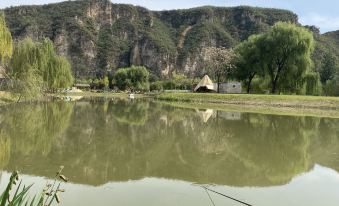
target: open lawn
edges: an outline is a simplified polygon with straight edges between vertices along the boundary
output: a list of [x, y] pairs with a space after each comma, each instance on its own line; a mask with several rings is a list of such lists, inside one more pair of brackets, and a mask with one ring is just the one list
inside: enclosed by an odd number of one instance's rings
[[335, 110], [339, 110], [339, 97], [306, 96], [286, 95], [266, 95], [244, 94], [221, 94], [199, 93], [163, 93], [155, 97], [159, 100], [171, 101], [180, 102], [203, 103], [227, 104], [234, 105], [258, 106], [263, 107], [270, 107], [293, 108], [318, 109]]

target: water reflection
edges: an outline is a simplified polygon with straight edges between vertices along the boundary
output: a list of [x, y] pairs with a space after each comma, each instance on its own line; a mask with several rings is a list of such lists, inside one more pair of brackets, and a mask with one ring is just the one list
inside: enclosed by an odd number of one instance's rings
[[100, 185], [112, 181], [138, 180], [147, 177], [154, 177], [181, 180], [192, 182], [236, 186], [266, 186], [286, 184], [297, 175], [310, 170], [317, 163], [339, 170], [338, 156], [332, 154], [339, 150], [338, 119], [281, 116], [204, 110], [182, 109], [148, 101], [134, 101], [91, 99], [71, 103], [57, 102], [28, 105], [18, 105], [1, 108], [2, 115], [0, 145], [0, 167], [7, 170], [20, 169], [23, 173], [41, 176], [53, 176], [55, 168], [60, 165], [64, 165], [68, 176], [75, 182], [93, 185]]

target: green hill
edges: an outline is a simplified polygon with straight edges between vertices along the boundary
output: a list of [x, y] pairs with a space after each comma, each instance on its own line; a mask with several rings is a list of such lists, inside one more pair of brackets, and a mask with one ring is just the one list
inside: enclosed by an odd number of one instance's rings
[[[238, 43], [253, 34], [261, 33], [278, 21], [282, 21], [298, 23], [298, 16], [290, 11], [275, 9], [268, 9], [252, 7], [234, 7], [230, 8], [209, 6], [182, 10], [160, 11], [151, 11], [145, 8], [130, 5], [114, 4], [107, 0], [78, 0], [40, 6], [25, 6], [6, 8], [5, 11], [7, 23], [15, 39], [21, 39], [27, 36], [37, 40], [47, 37], [53, 41], [59, 54], [66, 55], [72, 63], [75, 74], [81, 77], [89, 77], [115, 70], [120, 67], [132, 65], [145, 65], [156, 77], [169, 78], [173, 71], [190, 75], [194, 75], [199, 68], [199, 57], [203, 47], [212, 46], [234, 47]], [[339, 57], [339, 43], [338, 32], [322, 35], [318, 34], [317, 40], [319, 44], [316, 51], [316, 60], [320, 59], [322, 53], [329, 48], [337, 52]]]

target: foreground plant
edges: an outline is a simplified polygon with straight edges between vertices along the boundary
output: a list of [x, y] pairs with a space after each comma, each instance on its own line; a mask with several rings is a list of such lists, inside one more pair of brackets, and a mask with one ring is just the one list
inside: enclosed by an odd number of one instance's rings
[[[16, 171], [11, 174], [10, 180], [5, 190], [0, 197], [0, 206], [49, 206], [55, 202], [60, 203], [59, 193], [66, 191], [61, 188], [61, 181], [66, 182], [69, 180], [62, 174], [63, 166], [61, 166], [56, 175], [52, 183], [47, 183], [45, 187], [41, 193], [34, 195], [32, 199], [28, 195], [32, 185], [27, 187], [22, 185], [22, 180], [17, 187], [16, 186], [19, 181], [19, 173]], [[14, 190], [15, 187], [17, 188]]]

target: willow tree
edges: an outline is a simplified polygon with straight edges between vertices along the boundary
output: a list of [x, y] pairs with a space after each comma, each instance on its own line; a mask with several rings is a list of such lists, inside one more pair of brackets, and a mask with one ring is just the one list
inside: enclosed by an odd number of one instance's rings
[[71, 71], [71, 65], [65, 57], [58, 56], [55, 52], [53, 43], [48, 39], [44, 39], [42, 43], [39, 47], [39, 56], [38, 60], [39, 67], [38, 67], [42, 75], [44, 83], [46, 88], [50, 90], [56, 90], [54, 89], [69, 87], [73, 82], [73, 77]]
[[38, 51], [39, 51], [37, 46], [30, 38], [26, 38], [18, 43], [14, 48], [13, 54], [11, 62], [11, 66], [9, 72], [10, 76], [14, 79], [19, 80], [23, 78], [27, 73], [29, 70], [34, 69], [38, 69]]
[[264, 63], [271, 80], [271, 93], [276, 93], [279, 82], [285, 85], [283, 86], [290, 85], [294, 89], [302, 85], [304, 80], [303, 77], [310, 68], [312, 64], [311, 55], [314, 49], [314, 41], [313, 34], [306, 29], [295, 25], [295, 24], [279, 22], [272, 27], [268, 32], [263, 35], [263, 40], [260, 45], [260, 50], [263, 63]]
[[43, 83], [42, 79], [41, 74], [38, 69], [38, 47], [32, 40], [27, 38], [19, 42], [14, 48], [13, 55], [10, 64], [11, 64], [9, 68], [8, 73], [11, 79], [11, 89], [14, 93], [19, 94], [18, 102], [21, 98], [30, 99], [35, 98], [41, 94], [43, 87]]
[[262, 58], [261, 55], [263, 55], [260, 51], [260, 46], [259, 46], [263, 40], [263, 35], [253, 35], [247, 40], [238, 45], [235, 50], [236, 56], [234, 63], [236, 67], [237, 68], [233, 74], [237, 79], [243, 81], [245, 84], [247, 88], [247, 93], [251, 93], [251, 89], [252, 81], [256, 75], [260, 75], [261, 77], [264, 73], [263, 68]]
[[6, 25], [4, 13], [2, 12], [0, 12], [0, 61], [3, 62], [6, 58], [10, 58], [12, 54], [12, 37], [10, 32]]
[[[17, 86], [22, 85], [20, 88], [24, 91], [27, 89], [24, 85], [32, 85], [32, 87], [29, 87], [31, 91], [40, 91], [45, 90], [53, 91], [58, 88], [64, 88], [72, 85], [73, 79], [71, 71], [71, 67], [67, 59], [63, 57], [59, 56], [55, 53], [53, 44], [50, 40], [46, 39], [41, 43], [34, 43], [31, 39], [27, 38], [18, 43], [15, 48], [13, 53], [13, 57], [11, 63], [10, 74], [12, 78], [16, 81]], [[28, 75], [32, 78], [27, 78]]]
[[65, 57], [57, 56], [55, 57], [53, 57], [53, 59], [51, 62], [52, 67], [50, 72], [52, 73], [50, 76], [50, 81], [48, 81], [49, 85], [49, 88], [55, 90], [53, 89], [63, 88], [71, 86], [74, 80], [71, 71], [71, 66], [69, 62]]

